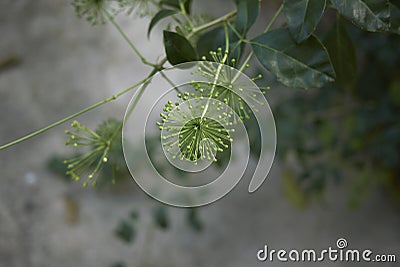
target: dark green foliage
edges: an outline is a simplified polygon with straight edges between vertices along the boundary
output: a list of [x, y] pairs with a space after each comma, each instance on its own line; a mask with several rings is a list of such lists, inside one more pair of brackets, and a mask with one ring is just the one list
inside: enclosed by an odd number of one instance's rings
[[390, 6], [388, 0], [331, 0], [331, 3], [335, 6], [339, 13], [350, 20], [356, 25], [362, 29], [373, 32], [380, 31], [388, 31], [390, 27]]
[[[246, 37], [248, 30], [254, 25], [259, 13], [259, 0], [235, 0], [235, 4], [237, 5], [237, 16], [235, 21], [232, 26], [227, 29], [230, 42], [229, 49], [229, 63], [231, 59], [239, 60], [243, 52], [245, 45], [243, 41]], [[224, 50], [226, 46], [225, 41], [225, 31], [223, 26], [219, 26], [201, 35], [198, 39], [196, 47], [199, 55], [204, 56], [209, 60], [213, 61], [209, 54], [210, 51], [217, 51], [218, 47]]]
[[242, 38], [245, 38], [248, 30], [252, 27], [256, 20], [258, 16], [259, 10], [259, 0], [235, 0], [235, 2], [237, 6], [238, 13], [237, 14], [237, 18], [235, 24], [236, 31], [240, 34]]
[[196, 45], [198, 53], [201, 57], [206, 56], [208, 60], [211, 60], [211, 56], [209, 54], [210, 51], [216, 51], [220, 47], [224, 49], [225, 47], [225, 37], [224, 28], [222, 27], [218, 27], [211, 30], [200, 36], [198, 40]]
[[289, 87], [302, 88], [306, 89], [316, 87], [321, 87], [330, 82], [334, 81], [335, 74], [331, 65], [329, 56], [325, 48], [319, 40], [314, 35], [300, 44], [296, 44], [287, 29], [282, 28], [276, 30], [270, 31], [255, 38], [251, 41], [253, 49], [260, 63], [277, 77], [278, 81]]
[[313, 33], [323, 14], [325, 9], [326, 4], [326, 0], [302, 0], [298, 1], [288, 0], [284, 0], [284, 13], [288, 23], [289, 30], [296, 42], [300, 43], [305, 40]]
[[390, 9], [391, 13], [390, 20], [390, 31], [394, 33], [400, 34], [400, 11], [399, 7], [393, 4], [390, 4]]
[[168, 61], [173, 65], [175, 65], [186, 62], [193, 61], [197, 60], [197, 53], [187, 39], [181, 35], [177, 33], [168, 31], [164, 31], [164, 42], [165, 50], [167, 57]]
[[335, 71], [336, 75], [336, 83], [348, 90], [350, 90], [354, 87], [356, 80], [357, 75], [357, 71], [356, 50], [353, 42], [347, 31], [340, 18], [338, 18], [324, 39], [324, 43], [329, 53], [331, 61]]
[[[278, 137], [278, 155], [281, 159], [285, 159], [288, 153], [295, 154], [301, 169], [301, 175], [294, 177], [295, 181], [308, 198], [323, 192], [327, 184], [341, 180], [346, 181], [349, 187], [348, 203], [353, 207], [358, 206], [368, 194], [372, 187], [381, 186], [398, 200], [400, 196], [400, 122], [400, 103], [399, 99], [400, 85], [400, 37], [395, 35], [389, 35], [365, 33], [353, 28], [351, 34], [358, 46], [358, 54], [363, 60], [356, 83], [352, 76], [342, 76], [343, 81], [332, 84], [325, 89], [316, 91], [312, 94], [295, 94], [276, 110]], [[347, 84], [354, 84], [353, 90], [349, 91]], [[284, 167], [290, 170], [290, 166]]]

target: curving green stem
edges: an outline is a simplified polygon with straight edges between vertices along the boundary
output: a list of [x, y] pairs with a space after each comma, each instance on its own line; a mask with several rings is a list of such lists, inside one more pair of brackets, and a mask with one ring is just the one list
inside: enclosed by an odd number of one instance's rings
[[283, 9], [284, 5], [284, 3], [282, 3], [266, 27], [264, 31], [264, 33], [268, 32], [273, 25], [274, 24], [281, 13]]
[[138, 57], [139, 57], [143, 64], [154, 67], [157, 65], [155, 64], [154, 64], [146, 60], [146, 59], [139, 51], [130, 39], [122, 29], [119, 24], [115, 21], [113, 16], [104, 8], [103, 9], [103, 10], [106, 15], [108, 19], [121, 35], [129, 45]]
[[203, 31], [208, 29], [212, 27], [222, 23], [232, 18], [237, 15], [237, 10], [234, 10], [221, 17], [207, 23], [198, 27], [193, 28], [191, 32], [188, 34], [187, 39], [189, 39], [193, 37], [196, 34]]
[[183, 0], [179, 0], [179, 4], [181, 11], [181, 13], [192, 29], [194, 28], [194, 26], [191, 20], [186, 11], [185, 4], [184, 6], [184, 2]]
[[[70, 120], [81, 115], [102, 105], [112, 101], [132, 90], [141, 85], [150, 82], [153, 75], [161, 69], [160, 67], [158, 68], [154, 68], [150, 74], [146, 78], [131, 86], [105, 99], [79, 111], [73, 114], [51, 124], [45, 127], [31, 133], [15, 140], [6, 144], [0, 146], [0, 150], [3, 150], [17, 144], [27, 140], [45, 132]], [[160, 63], [164, 64], [165, 60]]]
[[216, 86], [216, 84], [219, 78], [219, 76], [223, 66], [228, 58], [229, 50], [229, 36], [226, 23], [224, 23], [225, 41], [225, 50], [223, 58], [221, 64], [219, 64], [219, 65], [216, 72], [214, 82], [212, 86], [212, 88], [210, 92], [210, 98], [208, 98], [207, 102], [201, 116], [201, 120], [204, 117], [208, 109], [210, 100], [212, 96]]
[[[3, 150], [20, 143], [32, 138], [58, 126], [64, 123], [85, 113], [114, 100], [141, 85], [143, 85], [142, 90], [146, 88], [145, 84], [149, 83], [153, 75], [163, 69], [163, 66], [167, 61], [166, 57], [162, 59], [159, 64], [154, 64], [147, 61], [132, 42], [119, 25], [114, 19], [112, 15], [105, 9], [104, 12], [109, 20], [140, 59], [142, 63], [153, 67], [153, 69], [149, 75], [144, 79], [133, 85], [123, 90], [118, 93], [100, 101], [73, 114], [66, 117], [47, 126], [15, 140], [0, 146], [0, 150]], [[188, 39], [192, 37], [196, 34], [209, 28], [228, 20], [236, 15], [237, 11], [235, 10], [221, 17], [203, 25], [192, 29], [192, 32], [188, 35]], [[142, 92], [140, 92], [135, 102], [138, 102]], [[133, 105], [130, 111], [131, 112], [135, 105]]]
[[[284, 3], [282, 3], [266, 27], [264, 31], [264, 33], [268, 32], [273, 25], [274, 24], [281, 13], [283, 9], [284, 5]], [[253, 56], [254, 55], [254, 51], [252, 50], [247, 57], [243, 63], [241, 67], [235, 76], [232, 80], [232, 84], [233, 83], [239, 78], [240, 73], [242, 73]]]

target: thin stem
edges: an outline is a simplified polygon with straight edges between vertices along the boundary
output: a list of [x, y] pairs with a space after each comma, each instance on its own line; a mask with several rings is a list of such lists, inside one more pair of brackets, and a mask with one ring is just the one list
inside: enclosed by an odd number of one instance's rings
[[238, 37], [241, 42], [243, 38], [243, 37], [236, 29], [231, 23], [232, 22], [227, 21], [227, 23], [230, 28], [234, 34]]
[[274, 24], [281, 13], [283, 9], [284, 5], [284, 3], [282, 3], [276, 12], [271, 20], [267, 26], [264, 31], [264, 33], [268, 32], [273, 25]]
[[34, 137], [49, 130], [70, 120], [76, 117], [96, 108], [115, 99], [124, 94], [135, 88], [147, 80], [147, 79], [127, 88], [119, 93], [105, 99], [99, 102], [71, 115], [64, 118], [45, 127], [13, 141], [4, 145], [0, 146], [0, 150], [2, 150], [22, 142]]
[[200, 26], [192, 29], [192, 32], [186, 37], [189, 39], [193, 37], [196, 34], [209, 28], [217, 25], [223, 22], [232, 18], [237, 14], [237, 10], [235, 10], [223, 16], [207, 23]]
[[185, 19], [188, 23], [192, 30], [194, 27], [194, 26], [191, 20], [186, 11], [185, 4], [184, 6], [184, 1], [180, 0], [179, 0], [179, 4], [181, 11], [181, 13]]
[[[282, 3], [270, 21], [266, 27], [264, 31], [264, 33], [268, 32], [273, 25], [274, 24], [281, 13], [283, 9], [284, 4]], [[252, 50], [247, 57], [243, 63], [241, 67], [237, 73], [232, 80], [232, 84], [233, 83], [239, 78], [239, 76], [243, 71], [246, 67], [249, 61], [250, 61], [254, 54], [254, 51]]]
[[165, 80], [172, 86], [174, 87], [174, 88], [177, 92], [178, 93], [183, 94], [178, 87], [178, 86], [173, 83], [173, 81], [172, 81], [162, 72], [160, 72], [160, 73]]
[[104, 8], [103, 9], [103, 10], [109, 20], [112, 24], [117, 30], [129, 45], [138, 57], [139, 57], [143, 64], [154, 67], [156, 65], [146, 60], [133, 43], [125, 33], [117, 22], [115, 21], [113, 16]]
[[[36, 131], [22, 137], [6, 144], [0, 146], [0, 150], [3, 150], [17, 144], [27, 140], [45, 132], [70, 120], [81, 115], [102, 105], [114, 100], [132, 90], [140, 85], [149, 83], [153, 75], [161, 69], [166, 60], [164, 59], [157, 65], [159, 66], [154, 68], [150, 74], [144, 79], [133, 85], [125, 89], [120, 92], [109, 97], [99, 102], [77, 112]], [[133, 104], [132, 109], [136, 104]], [[143, 85], [142, 89], [145, 87]], [[140, 98], [140, 95], [137, 97]]]
[[152, 77], [157, 71], [155, 68], [149, 76], [149, 79], [144, 82], [138, 93], [138, 94], [135, 99], [127, 113], [125, 119], [129, 117], [135, 108], [138, 103], [144, 92], [144, 91], [150, 83]]
[[208, 98], [206, 105], [203, 111], [201, 116], [201, 120], [202, 120], [206, 113], [208, 109], [210, 100], [212, 96], [216, 86], [217, 81], [218, 81], [221, 70], [224, 65], [223, 65], [226, 61], [228, 57], [229, 51], [229, 35], [227, 29], [227, 24], [225, 23], [224, 22], [225, 41], [225, 47], [224, 56], [221, 63], [219, 65], [216, 72], [215, 77], [210, 94], [210, 98]]
[[[135, 53], [141, 60], [143, 64], [148, 65], [153, 67], [153, 69], [149, 76], [137, 83], [125, 89], [118, 93], [92, 105], [77, 112], [51, 124], [45, 127], [24, 136], [13, 141], [0, 146], [0, 150], [3, 150], [32, 138], [43, 133], [64, 123], [70, 120], [96, 108], [114, 100], [141, 85], [146, 83], [146, 85], [150, 82], [152, 76], [157, 72], [162, 70], [165, 63], [166, 63], [167, 59], [165, 58], [162, 59], [159, 64], [154, 64], [147, 61], [138, 50], [119, 25], [114, 19], [112, 15], [108, 11], [104, 9], [104, 12], [109, 20], [129, 45]], [[221, 17], [196, 28], [193, 28], [191, 33], [188, 35], [188, 39], [192, 37], [196, 34], [209, 28], [228, 20], [236, 15], [237, 11], [235, 10]], [[141, 91], [137, 97], [130, 111], [131, 112], [135, 106], [143, 92]], [[143, 90], [147, 86], [142, 86], [142, 90]]]

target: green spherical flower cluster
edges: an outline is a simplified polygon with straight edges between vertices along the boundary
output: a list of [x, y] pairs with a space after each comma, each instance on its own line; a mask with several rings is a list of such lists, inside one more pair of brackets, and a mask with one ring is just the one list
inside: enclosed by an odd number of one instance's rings
[[199, 159], [217, 161], [216, 152], [223, 152], [224, 150], [229, 148], [229, 143], [233, 141], [229, 134], [228, 130], [223, 127], [220, 123], [212, 119], [203, 118], [197, 117], [187, 122], [182, 128], [179, 135], [179, 141], [178, 146], [180, 149], [182, 157], [191, 161], [196, 161]]
[[120, 8], [128, 14], [130, 14], [134, 11], [136, 12], [135, 13], [141, 17], [148, 16], [146, 15], [150, 15], [153, 13], [150, 6], [151, 0], [115, 0], [117, 1]]
[[[99, 172], [105, 164], [109, 164], [109, 155], [117, 150], [121, 150], [120, 138], [121, 132], [121, 122], [114, 119], [110, 119], [100, 124], [96, 131], [91, 130], [77, 121], [72, 122], [71, 127], [74, 129], [65, 131], [65, 132], [69, 137], [65, 144], [70, 145], [76, 148], [81, 147], [90, 147], [89, 151], [74, 158], [64, 161], [68, 169], [67, 173], [73, 180], [77, 181], [81, 180], [81, 177], [87, 175], [87, 179], [82, 183], [86, 187], [89, 183], [95, 187], [97, 178]], [[115, 176], [113, 179], [113, 183], [115, 183]]]
[[[230, 144], [233, 140], [230, 134], [236, 130], [232, 129], [233, 124], [230, 120], [233, 115], [225, 112], [223, 103], [214, 99], [206, 99], [201, 96], [199, 97], [192, 93], [186, 92], [177, 95], [182, 100], [182, 104], [169, 102], [165, 105], [164, 112], [160, 114], [162, 120], [156, 123], [162, 131], [161, 137], [163, 145], [166, 149], [166, 152], [171, 154], [174, 159], [193, 161], [196, 165], [198, 160], [218, 161], [216, 157], [217, 153], [229, 148]], [[206, 108], [208, 104], [207, 112], [203, 113]]]
[[116, 15], [121, 12], [127, 12], [125, 13], [130, 14], [135, 10], [138, 15], [143, 16], [147, 15], [151, 13], [149, 5], [150, 0], [72, 0], [71, 4], [75, 9], [75, 11], [78, 17], [84, 18], [93, 25], [105, 24], [107, 17], [112, 17]]
[[[162, 120], [157, 123], [161, 131], [163, 147], [167, 147], [166, 152], [171, 153], [174, 158], [184, 159], [195, 162], [200, 159], [217, 161], [216, 154], [228, 148], [232, 139], [229, 133], [234, 131], [233, 126], [246, 119], [250, 119], [252, 112], [258, 112], [257, 106], [264, 105], [259, 87], [246, 81], [242, 84], [240, 78], [240, 71], [234, 68], [237, 60], [231, 59], [232, 66], [223, 64], [228, 54], [220, 48], [215, 52], [209, 52], [215, 62], [206, 61], [205, 57], [192, 74], [201, 75], [206, 81], [192, 81], [190, 91], [180, 92], [176, 95], [181, 101], [174, 103], [170, 101], [165, 105], [164, 112], [160, 114]], [[251, 80], [262, 79], [261, 74]], [[248, 68], [247, 63], [244, 67]]]

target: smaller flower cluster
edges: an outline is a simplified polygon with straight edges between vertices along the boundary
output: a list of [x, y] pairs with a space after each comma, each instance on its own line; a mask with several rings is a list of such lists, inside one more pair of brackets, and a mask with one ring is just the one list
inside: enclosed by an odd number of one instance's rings
[[146, 15], [151, 15], [153, 12], [150, 6], [151, 0], [116, 0], [118, 4], [120, 9], [125, 12], [129, 15], [134, 11], [135, 11], [135, 13], [141, 17], [148, 16]]
[[72, 0], [71, 4], [75, 9], [76, 14], [81, 18], [84, 18], [93, 25], [105, 24], [107, 15], [114, 16], [121, 12], [125, 12], [130, 15], [135, 9], [138, 15], [143, 16], [150, 14], [150, 8], [149, 6], [150, 0]]
[[74, 158], [64, 161], [68, 168], [67, 175], [70, 175], [73, 180], [77, 181], [81, 180], [81, 177], [87, 175], [87, 179], [82, 183], [85, 187], [89, 184], [95, 186], [96, 184], [98, 174], [102, 167], [109, 162], [109, 157], [110, 149], [112, 149], [113, 140], [120, 131], [118, 128], [120, 124], [110, 123], [110, 120], [100, 125], [100, 127], [95, 131], [91, 130], [77, 121], [72, 121], [71, 127], [74, 129], [65, 131], [65, 132], [69, 137], [65, 144], [70, 145], [76, 148], [81, 147], [90, 147], [89, 151]]
[[73, 0], [71, 4], [75, 9], [76, 14], [81, 18], [84, 18], [93, 25], [104, 24], [106, 20], [105, 21], [106, 17], [104, 11], [106, 8], [107, 10], [108, 3], [111, 1], [107, 0]]

